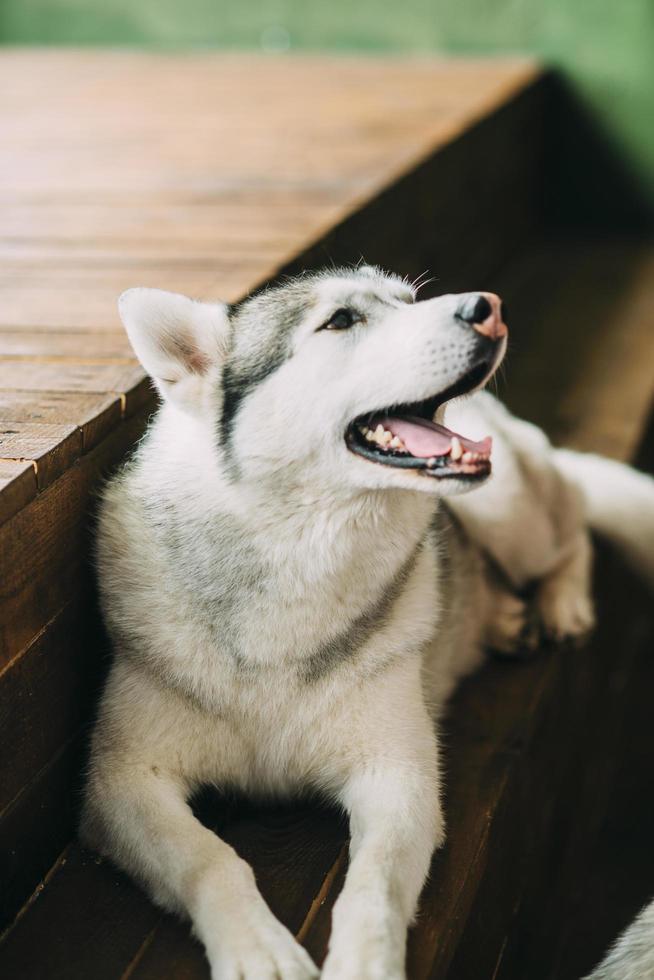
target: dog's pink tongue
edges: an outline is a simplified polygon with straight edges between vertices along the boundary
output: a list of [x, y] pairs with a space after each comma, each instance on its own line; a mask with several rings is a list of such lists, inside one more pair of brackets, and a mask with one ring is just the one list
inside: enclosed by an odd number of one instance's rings
[[484, 455], [490, 455], [492, 444], [490, 436], [479, 442], [468, 439], [455, 433], [443, 426], [425, 419], [388, 417], [384, 419], [383, 424], [395, 436], [400, 438], [411, 455], [421, 458], [446, 455], [450, 452], [452, 438], [458, 438], [464, 450]]

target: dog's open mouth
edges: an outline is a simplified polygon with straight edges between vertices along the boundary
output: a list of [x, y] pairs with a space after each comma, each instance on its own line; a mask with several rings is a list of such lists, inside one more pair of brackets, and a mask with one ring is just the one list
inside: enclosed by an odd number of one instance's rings
[[354, 420], [347, 430], [346, 441], [351, 451], [371, 461], [388, 466], [421, 471], [424, 475], [438, 478], [455, 477], [473, 480], [485, 477], [490, 473], [492, 441], [489, 436], [478, 442], [467, 438], [432, 420], [439, 407], [455, 397], [473, 391], [488, 375], [488, 365], [484, 364], [474, 368], [454, 385], [437, 395], [422, 401], [371, 412]]

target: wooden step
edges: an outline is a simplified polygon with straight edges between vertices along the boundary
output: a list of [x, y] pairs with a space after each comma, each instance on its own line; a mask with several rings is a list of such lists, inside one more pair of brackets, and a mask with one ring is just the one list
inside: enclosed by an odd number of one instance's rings
[[[149, 386], [127, 348], [114, 310], [117, 293], [138, 283], [233, 300], [281, 271], [361, 257], [414, 276], [428, 268], [440, 278], [431, 291], [490, 287], [503, 293], [512, 309], [513, 341], [507, 400], [556, 436], [627, 459], [640, 441], [653, 389], [648, 365], [653, 252], [637, 242], [538, 238], [543, 200], [542, 149], [549, 80], [528, 62], [187, 56], [49, 51], [0, 55], [0, 83], [14, 95], [1, 120], [10, 145], [0, 183], [0, 291], [0, 470], [0, 689], [2, 912], [7, 931], [0, 947], [0, 975], [28, 977], [207, 977], [206, 966], [186, 927], [161, 914], [118, 871], [80, 851], [72, 838], [86, 734], [107, 658], [89, 567], [93, 495], [99, 482], [142, 432], [153, 404]], [[611, 694], [619, 642], [627, 686], [636, 683], [649, 633], [644, 595], [610, 557], [605, 561], [604, 619], [597, 639], [581, 652], [556, 652], [516, 667], [492, 663], [460, 691], [447, 721], [449, 843], [436, 861], [409, 952], [410, 977], [538, 977], [554, 947], [555, 917], [549, 917], [547, 944], [523, 941], [545, 902], [539, 882], [545, 856], [568, 854], [576, 835], [571, 819], [548, 851], [548, 832], [568, 816], [556, 794], [573, 789], [586, 745], [574, 723], [592, 718], [592, 695], [613, 698], [613, 724], [620, 725], [621, 703]], [[267, 901], [319, 960], [324, 956], [329, 913], [346, 865], [346, 829], [337, 814], [309, 805], [262, 809], [243, 803], [225, 808], [209, 798], [198, 804], [209, 826], [221, 813], [220, 832], [253, 863]], [[626, 631], [608, 601], [618, 586]]]

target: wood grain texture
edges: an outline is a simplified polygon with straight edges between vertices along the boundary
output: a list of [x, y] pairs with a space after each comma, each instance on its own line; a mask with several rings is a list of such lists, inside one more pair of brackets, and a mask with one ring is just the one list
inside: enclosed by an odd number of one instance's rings
[[35, 495], [37, 490], [35, 466], [31, 461], [17, 461], [13, 459], [0, 459], [0, 524], [7, 520], [28, 503]]
[[0, 771], [2, 775], [0, 786], [0, 814], [11, 803], [33, 778], [79, 730], [82, 724], [89, 720], [104, 672], [108, 650], [98, 624], [97, 604], [91, 589], [87, 588], [58, 612], [23, 653], [0, 672]]
[[625, 460], [633, 459], [652, 407], [654, 395], [654, 248], [650, 243], [620, 238], [588, 239], [582, 236], [566, 240], [551, 236], [515, 257], [503, 274], [495, 278], [495, 287], [506, 297], [512, 323], [510, 351], [504, 366], [504, 375], [516, 380], [505, 388], [511, 409], [543, 426], [556, 442]]
[[[158, 921], [159, 914], [138, 889], [113, 867], [73, 845], [66, 849], [57, 862], [56, 870], [46, 887], [34, 895], [27, 914], [20, 918], [12, 931], [12, 943], [7, 947], [3, 971], [6, 977], [43, 977], [44, 956], [47, 963], [47, 976], [55, 980], [69, 980], [74, 976], [113, 980], [120, 978], [138, 950], [144, 938]], [[70, 946], [76, 947], [75, 963], [71, 965]], [[37, 936], [42, 937], [45, 944], [40, 950], [36, 944]]]
[[76, 425], [49, 423], [40, 423], [3, 420], [0, 416], [0, 457], [20, 461], [32, 461], [35, 465], [38, 489], [43, 489], [67, 469], [82, 451], [82, 432]]
[[21, 907], [46, 877], [74, 832], [85, 752], [84, 740], [78, 735], [59, 748], [56, 755], [34, 776], [30, 782], [0, 815], [0, 869], [3, 885], [0, 895], [0, 931], [11, 924]]
[[110, 436], [92, 451], [80, 457], [68, 470], [21, 511], [0, 527], [0, 605], [2, 612], [0, 623], [0, 668], [14, 658], [33, 641], [49, 620], [73, 598], [81, 594], [88, 575], [88, 558], [90, 551], [91, 516], [89, 510], [91, 492], [102, 476], [106, 476], [144, 430], [150, 412], [146, 410], [119, 425]]
[[29, 360], [79, 363], [108, 362], [123, 364], [136, 362], [136, 358], [125, 332], [121, 330], [113, 332], [82, 332], [15, 330], [1, 329], [0, 334], [0, 357], [9, 360]]
[[13, 390], [109, 393], [117, 392], [127, 393], [140, 382], [143, 376], [142, 370], [133, 362], [127, 365], [94, 363], [61, 363], [43, 362], [32, 359], [28, 361], [3, 359], [0, 363], [0, 388], [6, 392]]
[[13, 391], [0, 391], [0, 422], [75, 424], [81, 431], [84, 451], [88, 451], [110, 432], [120, 421], [122, 412], [120, 395], [114, 394], [102, 394], [65, 392], [12, 390]]

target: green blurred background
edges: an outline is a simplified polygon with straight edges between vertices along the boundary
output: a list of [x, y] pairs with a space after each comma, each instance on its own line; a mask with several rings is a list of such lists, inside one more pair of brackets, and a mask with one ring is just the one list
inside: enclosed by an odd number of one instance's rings
[[[5, 43], [142, 45], [168, 48], [193, 46], [260, 49], [274, 51], [309, 49], [415, 52], [484, 53], [532, 53], [559, 69], [568, 93], [582, 111], [584, 126], [601, 135], [602, 148], [619, 167], [631, 194], [631, 211], [654, 214], [654, 0], [406, 0], [402, 3], [377, 0], [191, 0], [0, 0], [0, 39]], [[591, 173], [596, 167], [591, 140], [582, 165]]]

